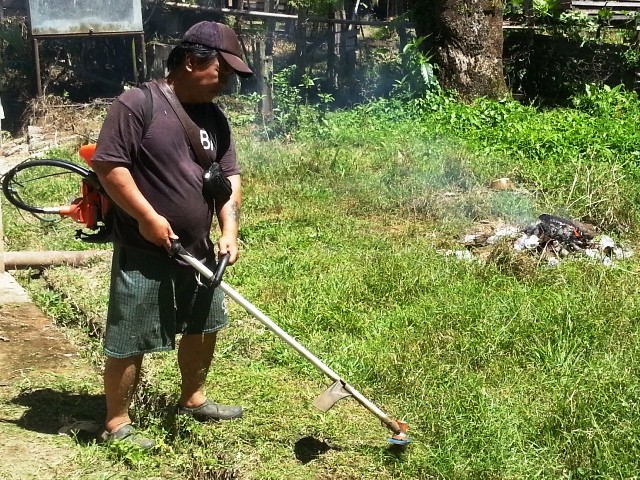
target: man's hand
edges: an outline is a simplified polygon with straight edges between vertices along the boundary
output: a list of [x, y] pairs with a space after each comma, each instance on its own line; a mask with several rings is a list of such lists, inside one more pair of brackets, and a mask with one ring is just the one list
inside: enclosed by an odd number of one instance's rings
[[163, 247], [169, 252], [171, 251], [171, 241], [179, 238], [173, 231], [169, 223], [166, 218], [158, 214], [154, 213], [153, 215], [150, 215], [138, 220], [140, 234], [148, 241], [155, 245]]
[[218, 243], [218, 253], [220, 257], [228, 253], [229, 255], [229, 265], [233, 264], [237, 261], [239, 254], [239, 248], [236, 235], [232, 235], [226, 236], [224, 235], [219, 238]]

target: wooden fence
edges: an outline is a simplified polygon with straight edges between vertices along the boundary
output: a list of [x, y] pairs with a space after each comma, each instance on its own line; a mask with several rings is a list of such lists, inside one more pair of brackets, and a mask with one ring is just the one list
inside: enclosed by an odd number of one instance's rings
[[[574, 10], [585, 14], [590, 17], [597, 17], [601, 16], [603, 12], [608, 12], [610, 16], [607, 21], [613, 26], [631, 23], [635, 14], [640, 14], [640, 1], [634, 0], [559, 0], [557, 6], [560, 10], [565, 11]], [[523, 12], [523, 18], [520, 24], [525, 25], [529, 25], [533, 24], [534, 14], [533, 0], [523, 0], [522, 6]], [[514, 23], [507, 21], [505, 24], [507, 28], [517, 28]]]
[[[287, 5], [276, 0], [265, 1], [251, 0], [226, 0], [225, 6], [202, 6], [173, 2], [164, 2], [164, 6], [175, 12], [186, 11], [202, 13], [203, 15], [218, 14], [235, 17], [238, 21], [234, 22], [247, 58], [255, 74], [253, 81], [255, 89], [261, 96], [261, 112], [266, 121], [272, 117], [272, 84], [274, 39], [277, 34], [284, 32], [295, 45], [292, 63], [296, 65], [294, 83], [299, 84], [303, 75], [308, 72], [318, 55], [322, 55], [322, 63], [324, 67], [323, 78], [338, 91], [346, 84], [355, 71], [360, 29], [364, 26], [383, 26], [397, 29], [400, 37], [400, 50], [405, 46], [408, 37], [406, 31], [408, 24], [404, 22], [353, 19], [353, 14], [344, 10], [337, 11], [332, 18], [309, 16], [305, 10], [299, 10], [294, 13], [285, 13], [288, 9]], [[152, 51], [149, 56], [152, 60], [151, 71], [157, 76], [164, 67], [169, 48], [158, 44], [151, 44]]]
[[582, 12], [588, 15], [599, 15], [601, 10], [609, 10], [613, 15], [614, 19], [622, 20], [624, 18], [628, 19], [628, 14], [631, 14], [640, 12], [640, 1], [628, 0], [606, 1], [608, 0], [571, 0], [571, 8]]

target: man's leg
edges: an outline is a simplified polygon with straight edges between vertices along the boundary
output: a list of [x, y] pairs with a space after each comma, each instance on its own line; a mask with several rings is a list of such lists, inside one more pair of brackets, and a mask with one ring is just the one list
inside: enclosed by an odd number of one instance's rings
[[143, 355], [137, 355], [132, 357], [122, 358], [107, 357], [103, 378], [106, 401], [107, 413], [105, 424], [106, 432], [113, 432], [118, 430], [124, 425], [130, 424], [129, 408], [139, 380]]
[[202, 405], [207, 399], [204, 389], [207, 376], [211, 363], [216, 344], [217, 332], [204, 334], [187, 334], [183, 335], [180, 341], [178, 352], [178, 361], [180, 369], [182, 381], [181, 388], [181, 394], [179, 402], [179, 406], [193, 408]]
[[200, 421], [212, 421], [236, 419], [242, 417], [243, 411], [241, 406], [219, 404], [208, 400], [204, 391], [204, 387], [215, 347], [217, 334], [212, 332], [207, 334], [195, 334], [183, 335], [178, 352], [178, 359], [182, 378], [181, 393], [179, 404], [178, 413], [189, 415]]

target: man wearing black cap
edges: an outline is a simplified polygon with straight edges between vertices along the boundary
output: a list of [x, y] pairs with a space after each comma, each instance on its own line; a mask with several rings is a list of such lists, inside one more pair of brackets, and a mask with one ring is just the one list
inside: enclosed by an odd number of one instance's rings
[[[215, 268], [214, 244], [209, 237], [215, 213], [221, 233], [217, 241], [218, 256], [229, 255], [229, 265], [238, 259], [238, 225], [241, 201], [240, 171], [228, 121], [223, 113], [212, 101], [223, 89], [233, 73], [247, 78], [252, 72], [242, 59], [242, 50], [235, 32], [226, 25], [205, 21], [191, 27], [170, 54], [167, 63], [168, 77], [123, 93], [111, 106], [99, 136], [93, 166], [103, 186], [115, 205], [112, 238], [114, 245], [109, 304], [104, 346], [106, 357], [104, 383], [107, 411], [102, 441], [126, 440], [149, 450], [156, 442], [137, 433], [131, 424], [129, 408], [138, 383], [144, 354], [174, 349], [179, 334], [178, 360], [181, 380], [177, 412], [204, 421], [228, 420], [242, 417], [242, 407], [217, 404], [206, 397], [204, 387], [214, 350], [217, 332], [228, 323], [222, 292], [202, 285], [190, 267], [180, 264], [167, 254], [177, 239], [188, 252]], [[205, 170], [178, 115], [180, 107], [186, 112], [209, 159], [218, 164], [232, 191], [228, 198], [213, 201], [203, 195], [203, 174]]]

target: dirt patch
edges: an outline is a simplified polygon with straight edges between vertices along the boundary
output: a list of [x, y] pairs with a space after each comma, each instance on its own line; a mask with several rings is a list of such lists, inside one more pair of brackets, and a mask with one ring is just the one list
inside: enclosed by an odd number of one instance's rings
[[10, 304], [0, 306], [0, 384], [5, 386], [23, 378], [30, 373], [34, 372], [40, 375], [47, 373], [60, 374], [67, 374], [77, 371], [79, 357], [77, 352], [50, 320], [33, 304]]
[[[73, 455], [73, 450], [67, 446], [61, 444], [60, 440], [70, 441], [62, 438], [49, 440], [42, 435], [20, 433], [18, 427], [14, 433], [8, 428], [3, 427], [2, 436], [0, 440], [0, 455], [2, 455], [2, 473], [0, 478], [4, 480], [44, 479], [59, 478], [65, 478], [63, 472], [67, 470], [66, 465], [71, 462]], [[58, 444], [51, 440], [57, 440]]]
[[[0, 456], [2, 465], [0, 479], [67, 478], [65, 473], [74, 469], [75, 440], [70, 437], [57, 434], [60, 427], [79, 418], [97, 420], [103, 415], [103, 399], [101, 395], [88, 393], [76, 394], [77, 388], [67, 391], [65, 385], [79, 383], [83, 385], [93, 385], [92, 391], [99, 391], [99, 377], [59, 329], [32, 303], [0, 305]], [[55, 388], [42, 388], [43, 384], [52, 385], [52, 379], [60, 379]]]

